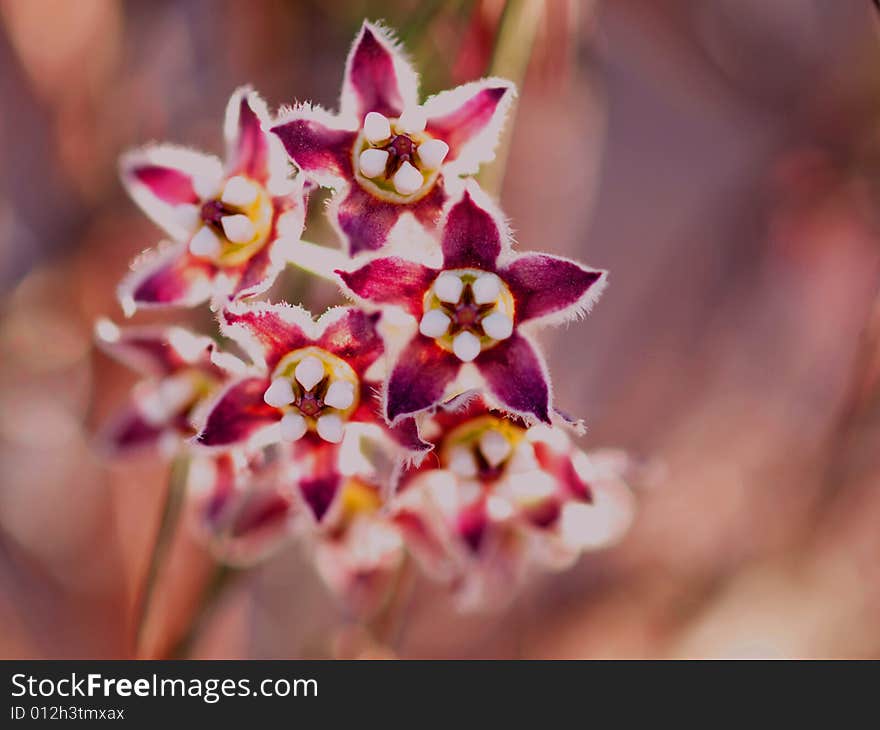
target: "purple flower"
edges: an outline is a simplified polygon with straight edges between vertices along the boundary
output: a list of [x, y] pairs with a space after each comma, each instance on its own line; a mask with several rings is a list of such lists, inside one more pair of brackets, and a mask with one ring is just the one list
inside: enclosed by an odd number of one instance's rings
[[247, 86], [234, 92], [227, 107], [224, 131], [227, 143], [226, 166], [214, 157], [170, 145], [151, 146], [125, 154], [120, 163], [122, 180], [134, 201], [173, 239], [135, 262], [132, 273], [123, 281], [118, 292], [127, 315], [139, 308], [164, 305], [193, 306], [214, 297], [247, 297], [267, 290], [287, 262], [289, 246], [299, 240], [304, 225], [305, 197], [303, 182], [289, 179], [287, 158], [276, 139], [262, 130], [269, 117], [264, 102]]
[[629, 526], [633, 511], [632, 496], [622, 477], [624, 463], [600, 456], [593, 459], [574, 447], [562, 429], [543, 425], [529, 427], [520, 419], [510, 419], [492, 408], [476, 393], [468, 392], [443, 404], [423, 427], [423, 433], [435, 446], [436, 458], [405, 474], [400, 488], [396, 516], [408, 544], [429, 573], [456, 586], [460, 601], [467, 606], [476, 606], [511, 594], [511, 589], [532, 563], [556, 569], [571, 564], [584, 550], [602, 547], [619, 539]]
[[353, 271], [337, 271], [352, 294], [362, 301], [380, 305], [397, 305], [419, 320], [419, 331], [401, 351], [389, 377], [384, 398], [385, 415], [391, 424], [437, 405], [465, 362], [475, 364], [492, 394], [508, 411], [528, 419], [551, 423], [551, 386], [543, 358], [524, 330], [539, 324], [567, 321], [586, 312], [602, 290], [606, 274], [564, 258], [538, 253], [517, 254], [511, 250], [511, 236], [500, 214], [475, 184], [469, 184], [459, 199], [448, 208], [441, 230], [442, 267], [434, 268], [400, 257], [374, 258]]
[[[100, 320], [96, 327], [96, 342], [107, 354], [143, 375], [144, 379], [135, 387], [131, 403], [102, 430], [101, 441], [111, 453], [124, 454], [148, 448], [158, 448], [168, 452], [196, 433], [193, 423], [198, 407], [219, 389], [228, 374], [215, 364], [216, 354], [214, 343], [209, 337], [200, 336], [178, 327], [143, 327], [119, 328], [108, 320]], [[234, 357], [226, 355], [228, 366], [242, 365]]]
[[417, 74], [385, 30], [365, 21], [347, 60], [338, 116], [304, 103], [282, 112], [273, 132], [279, 136], [291, 158], [311, 181], [336, 190], [329, 213], [351, 255], [380, 248], [403, 213], [409, 213], [425, 226], [434, 227], [447, 196], [446, 190], [459, 176], [475, 173], [482, 163], [492, 160], [504, 118], [516, 92], [511, 82], [495, 78], [483, 79], [436, 95], [419, 105]]
[[[342, 442], [348, 423], [381, 424], [375, 395], [379, 382], [370, 370], [384, 352], [384, 343], [377, 328], [378, 316], [350, 307], [332, 307], [316, 323], [309, 312], [299, 307], [261, 303], [232, 302], [220, 315], [220, 330], [244, 348], [254, 364], [251, 372], [231, 383], [217, 398], [208, 412], [197, 442], [204, 446], [226, 448], [251, 444], [258, 440], [296, 442], [311, 431], [327, 442]], [[430, 447], [419, 439], [415, 423], [412, 419], [400, 421], [389, 433], [408, 452], [421, 452]]]

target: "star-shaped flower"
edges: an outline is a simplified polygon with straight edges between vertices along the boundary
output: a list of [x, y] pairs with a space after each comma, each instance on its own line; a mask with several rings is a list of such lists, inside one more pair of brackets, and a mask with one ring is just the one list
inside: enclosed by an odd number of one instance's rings
[[464, 363], [474, 363], [485, 380], [489, 390], [508, 411], [531, 420], [551, 423], [551, 384], [542, 356], [523, 330], [536, 325], [564, 321], [586, 313], [603, 288], [605, 273], [564, 258], [540, 253], [515, 253], [511, 247], [511, 236], [500, 214], [476, 184], [469, 184], [459, 199], [450, 205], [440, 230], [443, 263], [438, 269], [400, 257], [374, 258], [353, 271], [337, 271], [350, 292], [362, 302], [378, 305], [397, 305], [419, 320], [418, 334], [401, 350], [389, 378], [384, 399], [385, 416], [392, 424], [439, 404]]
[[[310, 432], [331, 443], [341, 443], [348, 423], [382, 424], [375, 397], [380, 381], [370, 370], [384, 352], [384, 344], [377, 327], [379, 314], [369, 314], [352, 307], [332, 307], [315, 323], [310, 313], [298, 306], [232, 302], [220, 315], [220, 330], [241, 345], [254, 363], [253, 371], [234, 382], [220, 394], [208, 412], [197, 442], [204, 446], [225, 448], [247, 444], [262, 439], [296, 442]], [[415, 423], [411, 420], [401, 420], [390, 432], [396, 441], [411, 454], [425, 451], [430, 447], [419, 439]]]
[[118, 292], [126, 313], [132, 314], [137, 308], [166, 305], [193, 306], [216, 296], [239, 298], [266, 291], [286, 263], [289, 246], [298, 241], [304, 225], [305, 197], [303, 180], [290, 180], [288, 159], [277, 140], [262, 129], [269, 117], [264, 101], [246, 86], [233, 93], [227, 108], [224, 130], [228, 148], [225, 166], [215, 157], [168, 145], [149, 146], [124, 155], [120, 164], [122, 180], [134, 201], [173, 239], [135, 262], [132, 273], [123, 281]]
[[510, 595], [512, 587], [531, 563], [556, 569], [570, 564], [582, 551], [607, 545], [622, 536], [631, 522], [633, 507], [630, 491], [622, 479], [622, 465], [602, 458], [592, 459], [574, 446], [561, 428], [540, 425], [529, 427], [522, 420], [505, 418], [474, 393], [468, 392], [443, 404], [424, 427], [423, 431], [434, 444], [437, 458], [405, 474], [398, 498], [397, 518], [411, 548], [432, 575], [457, 585], [460, 600], [469, 605], [484, 603], [498, 593]]
[[402, 214], [410, 213], [425, 226], [433, 227], [446, 199], [446, 189], [461, 175], [473, 174], [484, 163], [493, 160], [500, 130], [516, 91], [510, 82], [495, 78], [482, 79], [439, 94], [419, 105], [417, 74], [385, 30], [365, 21], [347, 60], [338, 116], [304, 103], [282, 112], [272, 131], [281, 139], [290, 157], [311, 181], [337, 190], [329, 212], [350, 254], [379, 249]]
[[[215, 343], [208, 337], [200, 336], [179, 327], [140, 327], [120, 328], [108, 320], [100, 320], [96, 326], [96, 342], [107, 354], [143, 375], [144, 379], [134, 389], [131, 403], [104, 428], [101, 441], [111, 452], [123, 454], [150, 447], [158, 447], [163, 451], [169, 451], [196, 433], [193, 421], [200, 406], [220, 388], [229, 373], [216, 365]], [[227, 367], [233, 370], [244, 365], [232, 356], [227, 356]]]

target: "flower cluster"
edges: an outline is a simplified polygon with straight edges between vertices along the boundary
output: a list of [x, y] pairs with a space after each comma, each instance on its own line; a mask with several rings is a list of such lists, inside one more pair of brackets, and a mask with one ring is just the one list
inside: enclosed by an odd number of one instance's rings
[[[144, 374], [126, 411], [105, 430], [105, 442], [118, 452], [148, 446], [190, 455], [192, 491], [201, 529], [222, 561], [252, 563], [295, 534], [304, 537], [327, 584], [355, 605], [369, 607], [390, 583], [408, 553], [432, 576], [453, 586], [464, 605], [479, 605], [507, 591], [530, 565], [557, 567], [569, 564], [581, 551], [613, 542], [628, 526], [632, 506], [620, 456], [587, 455], [575, 447], [565, 431], [580, 427], [556, 412], [547, 365], [532, 335], [537, 328], [584, 315], [603, 289], [606, 273], [554, 255], [516, 252], [504, 215], [471, 175], [491, 160], [516, 89], [504, 79], [483, 79], [420, 101], [416, 73], [384, 28], [364, 22], [347, 60], [338, 114], [305, 103], [281, 110], [274, 119], [253, 89], [241, 88], [230, 99], [225, 119], [226, 161], [177, 147], [152, 146], [123, 156], [121, 177], [133, 199], [171, 238], [136, 262], [118, 292], [126, 315], [150, 306], [191, 307], [209, 301], [222, 335], [244, 358], [180, 327], [119, 327], [104, 319], [96, 330], [105, 351]], [[288, 263], [329, 251], [302, 240], [310, 193], [319, 186], [333, 190], [327, 212], [341, 244], [334, 267], [323, 271], [353, 303], [331, 308], [316, 319], [303, 307], [258, 300]]]

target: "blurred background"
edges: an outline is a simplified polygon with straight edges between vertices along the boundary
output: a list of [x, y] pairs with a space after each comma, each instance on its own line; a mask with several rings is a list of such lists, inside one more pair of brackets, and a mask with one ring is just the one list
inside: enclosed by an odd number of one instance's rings
[[[542, 3], [490, 0], [343, 2], [0, 0], [0, 626], [0, 657], [113, 658], [130, 656], [134, 605], [160, 514], [167, 469], [153, 458], [109, 464], [92, 449], [91, 433], [123, 401], [135, 377], [92, 347], [92, 322], [101, 314], [122, 320], [113, 290], [133, 257], [160, 236], [126, 197], [116, 175], [116, 158], [125, 148], [161, 139], [220, 153], [224, 104], [235, 86], [251, 81], [273, 107], [309, 98], [334, 109], [349, 44], [363, 17], [385, 19], [413, 54], [427, 94], [486, 74], [506, 3], [536, 34], [517, 109], [501, 199], [521, 246], [572, 256], [611, 271], [611, 286], [585, 323], [544, 333], [559, 403], [588, 420], [583, 448], [622, 447], [657, 466], [638, 493], [639, 513], [629, 536], [616, 547], [584, 557], [571, 572], [540, 577], [501, 613], [460, 616], [437, 588], [419, 584], [399, 653], [417, 657], [880, 657], [880, 228], [880, 17], [869, 0], [548, 0]], [[328, 632], [347, 621], [294, 545], [227, 586], [192, 647], [194, 656], [270, 658], [357, 654], [360, 640], [354, 624], [326, 646]], [[148, 642], [157, 657], [188, 623], [213, 562], [187, 530], [180, 530], [161, 581]], [[290, 268], [272, 296], [303, 296], [305, 275]], [[207, 332], [211, 320], [200, 312], [137, 317], [136, 322], [185, 320]], [[336, 301], [332, 288], [315, 285], [308, 294], [314, 310]], [[310, 239], [333, 243], [318, 218], [309, 229]]]

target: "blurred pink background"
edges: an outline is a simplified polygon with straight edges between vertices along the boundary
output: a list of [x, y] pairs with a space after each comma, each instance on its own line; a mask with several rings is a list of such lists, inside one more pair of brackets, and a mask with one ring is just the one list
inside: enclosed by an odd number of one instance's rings
[[[584, 557], [573, 571], [539, 577], [501, 613], [459, 616], [438, 587], [418, 583], [399, 654], [420, 657], [880, 657], [880, 350], [878, 194], [880, 190], [880, 16], [868, 0], [609, 0], [594, 2], [547, 0], [519, 104], [501, 201], [523, 247], [570, 255], [611, 271], [611, 285], [586, 322], [545, 334], [559, 404], [589, 422], [583, 448], [622, 447], [650, 462], [650, 477], [638, 492], [639, 513], [629, 536], [614, 548]], [[160, 237], [126, 197], [115, 173], [119, 152], [153, 139], [219, 152], [224, 101], [236, 86], [251, 81], [273, 107], [308, 98], [334, 108], [347, 47], [362, 18], [382, 18], [396, 30], [422, 70], [425, 94], [486, 74], [503, 0], [430, 2], [113, 2], [109, 0], [0, 0], [0, 500], [0, 657], [131, 657], [133, 608], [157, 524], [167, 469], [154, 459], [108, 464], [92, 449], [91, 433], [123, 400], [135, 377], [93, 349], [90, 336], [96, 316], [122, 317], [113, 293], [130, 260]], [[362, 655], [364, 640], [294, 546], [230, 583], [201, 625], [192, 654], [204, 657], [285, 657]], [[161, 582], [148, 637], [149, 655], [162, 656], [188, 623], [213, 564], [204, 549], [182, 529]], [[337, 301], [333, 289], [289, 268], [272, 298], [308, 296], [313, 309]], [[201, 311], [137, 317], [137, 321], [185, 321], [208, 332], [210, 315]], [[332, 244], [328, 228], [316, 216], [308, 238]]]

